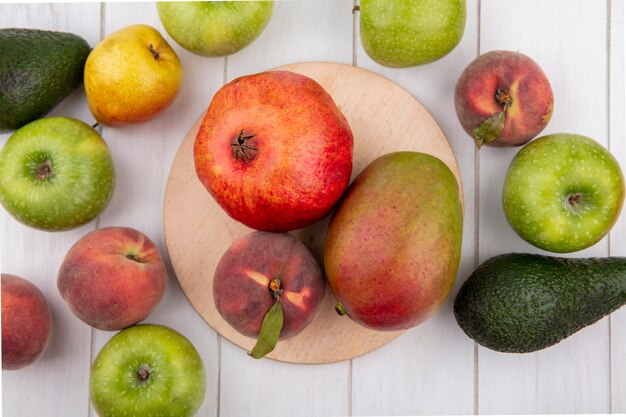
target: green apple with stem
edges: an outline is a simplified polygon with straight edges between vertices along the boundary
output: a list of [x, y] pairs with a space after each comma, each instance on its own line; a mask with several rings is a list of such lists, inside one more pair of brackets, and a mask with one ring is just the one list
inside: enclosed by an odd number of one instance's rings
[[189, 417], [195, 415], [204, 399], [206, 379], [202, 361], [194, 346], [185, 336], [174, 330], [165, 326], [152, 324], [141, 324], [124, 329], [110, 339], [97, 355], [91, 368], [90, 385], [90, 395], [93, 407], [99, 416], [116, 417], [128, 416], [139, 417]]
[[271, 18], [274, 5], [273, 1], [208, 1], [190, 2], [158, 2], [157, 7], [160, 19], [167, 32], [179, 45], [193, 53], [204, 56], [225, 56], [233, 54], [253, 42], [264, 30]]
[[103, 211], [109, 203], [114, 189], [115, 179], [114, 166], [108, 146], [94, 128], [78, 120], [66, 117], [49, 117], [31, 122], [14, 132], [0, 152], [0, 202], [9, 214], [22, 223], [35, 228], [53, 231], [75, 228], [90, 221]]
[[390, 67], [406, 67], [426, 64], [444, 57], [458, 45], [464, 33], [467, 13], [465, 0], [360, 0], [360, 31], [362, 44], [368, 55], [379, 64]]
[[618, 218], [624, 201], [625, 187], [622, 171], [616, 159], [602, 146], [591, 138], [575, 134], [560, 133], [542, 137], [526, 145], [513, 159], [506, 175], [503, 188], [503, 205], [506, 218], [518, 235], [536, 247], [552, 252], [565, 253], [582, 250], [598, 242], [607, 234]]

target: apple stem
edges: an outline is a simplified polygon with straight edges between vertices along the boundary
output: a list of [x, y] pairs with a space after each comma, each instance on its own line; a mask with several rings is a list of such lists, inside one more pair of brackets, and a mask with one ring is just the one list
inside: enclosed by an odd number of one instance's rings
[[52, 177], [52, 168], [50, 160], [46, 160], [36, 168], [36, 170], [35, 175], [38, 180], [43, 181], [48, 179]]
[[565, 207], [571, 212], [578, 215], [579, 213], [580, 204], [583, 203], [583, 197], [581, 193], [577, 192], [570, 194], [566, 197], [565, 202]]
[[268, 287], [271, 294], [275, 299], [279, 299], [282, 294], [284, 293], [284, 288], [283, 290], [281, 286], [281, 282], [280, 278], [276, 277], [270, 281]]
[[152, 54], [155, 60], [158, 60], [159, 56], [159, 54], [154, 48], [152, 44], [149, 45], [149, 50]]
[[574, 194], [569, 196], [568, 198], [568, 202], [573, 205], [579, 202], [581, 198], [581, 197], [580, 193], [576, 193]]
[[[231, 145], [234, 149], [236, 159], [241, 160], [240, 155], [246, 160], [250, 159], [249, 155], [250, 151], [258, 151], [258, 149], [247, 144], [247, 141], [255, 137], [255, 134], [244, 135], [244, 131], [242, 128], [238, 136], [233, 140], [235, 141]], [[248, 150], [248, 152], [245, 151]]]
[[137, 377], [139, 378], [140, 382], [144, 382], [148, 380], [149, 379], [151, 374], [151, 370], [149, 366], [146, 364], [142, 364], [137, 371]]

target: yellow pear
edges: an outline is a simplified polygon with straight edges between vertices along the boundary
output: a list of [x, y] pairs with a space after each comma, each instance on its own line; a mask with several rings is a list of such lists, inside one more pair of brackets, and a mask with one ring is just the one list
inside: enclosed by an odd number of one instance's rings
[[84, 84], [90, 110], [99, 123], [113, 125], [144, 122], [157, 116], [173, 102], [178, 94], [183, 80], [183, 68], [178, 56], [158, 31], [152, 27], [140, 24], [126, 27], [113, 33], [100, 42], [90, 54], [85, 65]]

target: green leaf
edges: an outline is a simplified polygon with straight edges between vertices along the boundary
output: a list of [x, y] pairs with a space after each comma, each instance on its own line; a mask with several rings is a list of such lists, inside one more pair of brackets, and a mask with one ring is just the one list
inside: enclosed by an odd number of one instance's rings
[[252, 358], [259, 359], [273, 351], [278, 341], [283, 324], [283, 311], [282, 306], [279, 300], [277, 300], [268, 311], [265, 315], [262, 323], [260, 332], [255, 346], [249, 354]]
[[486, 119], [476, 128], [472, 131], [477, 147], [479, 148], [484, 144], [493, 142], [501, 135], [504, 128], [505, 120], [505, 111], [502, 111]]

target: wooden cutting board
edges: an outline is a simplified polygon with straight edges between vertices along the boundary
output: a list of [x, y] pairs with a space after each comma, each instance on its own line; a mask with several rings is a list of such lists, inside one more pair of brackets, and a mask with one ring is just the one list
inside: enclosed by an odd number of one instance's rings
[[[414, 97], [394, 83], [374, 73], [348, 65], [332, 63], [299, 63], [278, 68], [303, 74], [314, 79], [328, 91], [348, 120], [354, 135], [353, 178], [376, 157], [393, 151], [410, 150], [432, 154], [448, 165], [457, 178], [463, 202], [460, 173], [453, 153], [443, 133], [429, 113]], [[184, 139], [177, 153], [168, 178], [164, 204], [164, 232], [170, 259], [179, 282], [189, 301], [208, 324], [224, 337], [248, 351], [254, 346], [255, 340], [241, 335], [228, 325], [216, 310], [212, 293], [212, 281], [215, 268], [222, 255], [235, 239], [253, 231], [233, 220], [218, 206], [196, 177], [193, 158], [193, 144], [202, 119], [202, 114]], [[363, 328], [348, 318], [337, 315], [334, 309], [335, 300], [327, 285], [327, 293], [319, 312], [311, 325], [294, 338], [280, 342], [269, 358], [285, 362], [315, 364], [336, 362], [360, 356], [381, 347], [399, 336], [403, 332], [378, 332]], [[309, 227], [292, 232], [306, 244], [320, 261], [328, 218]], [[242, 360], [253, 360], [248, 358], [242, 349]]]

